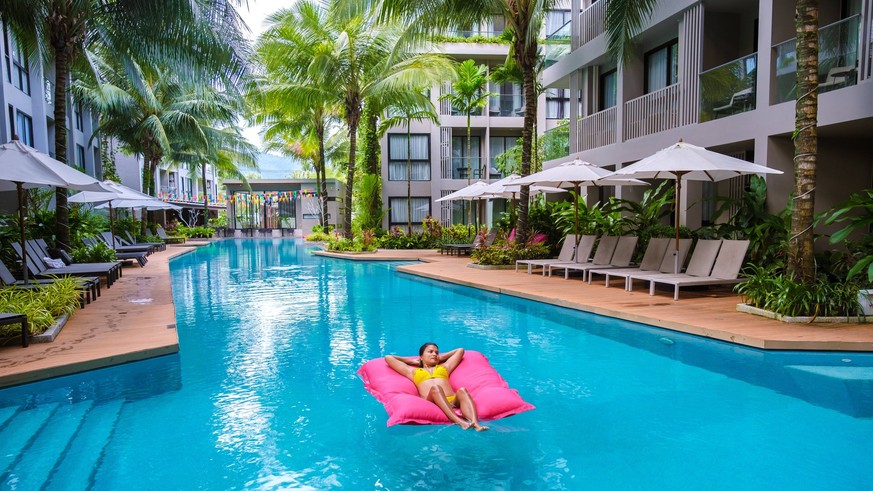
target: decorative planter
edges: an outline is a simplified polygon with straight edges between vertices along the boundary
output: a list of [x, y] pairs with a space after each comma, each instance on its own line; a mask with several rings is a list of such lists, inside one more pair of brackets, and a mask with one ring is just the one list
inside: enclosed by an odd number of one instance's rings
[[873, 316], [868, 315], [864, 316], [818, 317], [792, 317], [784, 316], [780, 314], [741, 303], [736, 306], [737, 311], [769, 318], [788, 323], [803, 323], [807, 324], [812, 323], [868, 323], [873, 322]]
[[55, 324], [41, 334], [31, 336], [29, 339], [30, 343], [48, 343], [53, 342], [60, 333], [69, 318], [69, 314], [64, 314], [56, 320]]
[[514, 270], [516, 266], [512, 265], [483, 265], [476, 263], [468, 263], [466, 267], [485, 270]]
[[873, 316], [873, 290], [859, 290], [858, 295], [858, 299], [861, 306], [862, 311], [865, 316]]

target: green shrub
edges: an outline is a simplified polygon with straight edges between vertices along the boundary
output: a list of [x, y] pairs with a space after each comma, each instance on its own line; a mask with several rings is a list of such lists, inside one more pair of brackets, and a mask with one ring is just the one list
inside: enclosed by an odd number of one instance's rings
[[307, 235], [305, 239], [307, 241], [322, 242], [326, 242], [331, 239], [331, 235], [322, 231], [315, 231], [313, 227], [313, 232]]
[[71, 251], [71, 256], [75, 263], [102, 262], [113, 262], [117, 260], [116, 256], [116, 252], [103, 242], [99, 242], [93, 246], [83, 246], [75, 248]]
[[736, 286], [735, 291], [742, 295], [745, 303], [766, 310], [785, 316], [853, 316], [861, 314], [857, 296], [858, 284], [848, 281], [831, 282], [825, 275], [817, 277], [813, 282], [805, 283], [796, 281], [789, 275], [782, 271], [778, 265], [759, 266], [751, 264], [747, 266], [747, 281]]
[[334, 252], [366, 252], [375, 251], [377, 247], [377, 242], [370, 232], [357, 235], [351, 240], [341, 236], [336, 237], [331, 236], [327, 243], [327, 250]]
[[473, 261], [477, 262], [481, 265], [514, 265], [516, 260], [539, 259], [551, 257], [550, 247], [542, 243], [527, 247], [508, 247], [501, 245], [487, 247], [474, 249], [471, 254]]
[[208, 227], [188, 227], [179, 225], [175, 230], [176, 234], [188, 238], [212, 238], [215, 233], [215, 229]]
[[[0, 290], [0, 311], [27, 315], [30, 333], [34, 335], [43, 333], [54, 324], [55, 320], [62, 315], [74, 312], [79, 304], [80, 293], [77, 278], [58, 278], [56, 282], [38, 288], [28, 289], [4, 288]], [[16, 337], [20, 334], [19, 326], [14, 325], [0, 327], [0, 338], [11, 338]]]

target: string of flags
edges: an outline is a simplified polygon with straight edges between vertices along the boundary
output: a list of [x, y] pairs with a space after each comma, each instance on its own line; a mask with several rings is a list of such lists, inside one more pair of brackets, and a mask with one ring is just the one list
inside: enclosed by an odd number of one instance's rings
[[[319, 192], [312, 190], [297, 190], [295, 191], [283, 191], [248, 193], [236, 193], [229, 196], [214, 196], [210, 194], [206, 196], [210, 205], [226, 206], [227, 202], [232, 201], [238, 204], [246, 203], [255, 205], [258, 204], [265, 204], [269, 205], [307, 198], [314, 198], [319, 196]], [[186, 193], [169, 193], [159, 192], [157, 197], [163, 201], [184, 202], [195, 202], [202, 203], [204, 199], [204, 195], [200, 194]]]

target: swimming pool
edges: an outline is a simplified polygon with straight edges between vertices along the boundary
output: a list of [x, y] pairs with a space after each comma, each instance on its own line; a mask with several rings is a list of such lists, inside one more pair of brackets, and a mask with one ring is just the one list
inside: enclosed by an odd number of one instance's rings
[[[31, 489], [287, 489], [639, 489], [873, 489], [873, 360], [869, 354], [764, 352], [410, 276], [395, 271], [396, 263], [359, 263], [311, 256], [303, 243], [288, 239], [226, 240], [181, 256], [171, 263], [181, 354], [0, 390], [0, 488]], [[479, 434], [448, 426], [385, 426], [387, 415], [354, 373], [364, 361], [388, 353], [412, 354], [427, 339], [446, 350], [458, 346], [481, 351], [536, 410], [490, 423], [491, 431]]]

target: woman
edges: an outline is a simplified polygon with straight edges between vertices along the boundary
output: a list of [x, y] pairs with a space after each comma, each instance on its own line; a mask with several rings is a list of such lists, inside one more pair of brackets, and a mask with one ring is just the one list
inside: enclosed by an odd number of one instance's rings
[[[410, 379], [416, 386], [421, 397], [437, 405], [451, 421], [457, 424], [466, 430], [472, 427], [477, 431], [484, 431], [489, 429], [479, 423], [475, 403], [466, 389], [462, 387], [454, 390], [449, 381], [449, 375], [460, 363], [464, 355], [464, 349], [460, 348], [441, 354], [436, 344], [429, 342], [421, 346], [418, 359], [389, 355], [385, 357], [387, 364], [394, 370]], [[463, 418], [455, 413], [454, 408], [460, 408]]]

